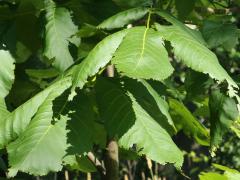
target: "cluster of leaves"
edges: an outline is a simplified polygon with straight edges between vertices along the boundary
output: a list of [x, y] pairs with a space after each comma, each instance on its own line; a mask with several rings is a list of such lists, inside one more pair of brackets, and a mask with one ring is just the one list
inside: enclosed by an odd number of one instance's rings
[[[184, 160], [182, 152], [172, 137], [177, 135], [181, 131], [187, 136], [194, 139], [199, 145], [208, 146], [214, 151], [224, 135], [231, 128], [235, 128], [239, 114], [238, 110], [240, 103], [240, 99], [238, 95], [238, 85], [228, 72], [236, 73], [237, 69], [225, 70], [219, 62], [217, 57], [209, 48], [223, 48], [230, 52], [238, 43], [239, 31], [233, 21], [233, 12], [225, 12], [225, 0], [221, 6], [211, 1], [193, 1], [185, 0], [189, 7], [181, 6], [185, 3], [162, 1], [131, 1], [120, 0], [106, 1], [84, 0], [80, 2], [76, 0], [62, 1], [47, 0], [43, 1], [29, 0], [7, 0], [0, 3], [0, 43], [1, 47], [0, 54], [1, 63], [0, 70], [0, 148], [7, 150], [1, 154], [8, 157], [8, 168], [7, 173], [9, 177], [15, 176], [19, 171], [35, 175], [43, 175], [61, 170], [63, 165], [71, 169], [86, 171], [95, 171], [86, 157], [88, 153], [97, 149], [105, 150], [107, 138], [115, 138], [121, 148], [129, 152], [133, 152], [139, 156], [144, 156], [163, 165], [169, 163], [174, 165], [180, 171]], [[106, 78], [101, 74], [109, 64], [114, 65], [116, 70], [114, 78]], [[224, 12], [224, 17], [211, 16], [212, 11]], [[210, 119], [210, 124], [202, 122], [201, 119]], [[221, 8], [215, 10], [216, 6]], [[206, 126], [210, 127], [210, 132]]]

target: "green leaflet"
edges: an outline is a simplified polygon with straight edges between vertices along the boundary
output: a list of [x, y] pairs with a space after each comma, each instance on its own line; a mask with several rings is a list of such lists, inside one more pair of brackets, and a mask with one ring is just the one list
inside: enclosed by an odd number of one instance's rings
[[51, 61], [53, 58], [53, 64], [59, 71], [63, 71], [73, 64], [73, 59], [69, 51], [68, 47], [71, 36], [77, 33], [78, 28], [74, 24], [72, 21], [70, 13], [66, 8], [60, 8], [56, 7], [56, 4], [51, 0], [45, 0], [46, 12], [46, 17], [47, 23], [45, 29], [46, 27], [45, 47], [44, 51], [44, 55], [50, 59]]
[[119, 141], [120, 145], [121, 146], [127, 149], [132, 148], [135, 144], [140, 154], [145, 154], [149, 158], [163, 165], [167, 163], [173, 163], [177, 169], [181, 168], [183, 161], [183, 154], [178, 148], [172, 140], [170, 136], [165, 129], [162, 128], [143, 108], [137, 103], [132, 94], [128, 93], [128, 94], [132, 101], [132, 105], [136, 116], [135, 124], [129, 129]]
[[121, 44], [114, 55], [113, 60], [112, 58], [112, 63], [115, 64], [118, 71], [127, 76], [133, 78], [137, 78], [150, 79], [161, 80], [165, 79], [171, 75], [173, 71], [173, 67], [171, 65], [169, 61], [167, 52], [163, 45], [163, 41], [156, 31], [151, 29], [143, 27], [135, 27], [131, 28]]
[[153, 1], [152, 3], [152, 0], [113, 0], [116, 4], [124, 8], [134, 7], [147, 6], [148, 6], [148, 7], [152, 5]]
[[231, 128], [232, 131], [236, 134], [239, 139], [240, 137], [240, 116], [238, 116], [237, 120], [234, 121], [230, 128]]
[[228, 180], [228, 178], [227, 177], [223, 175], [218, 173], [212, 172], [204, 173], [204, 172], [200, 174], [199, 177], [200, 180]]
[[239, 180], [240, 178], [240, 172], [234, 169], [232, 169], [228, 167], [217, 164], [213, 164], [214, 167], [220, 170], [224, 171], [224, 176], [225, 176], [230, 180]]
[[193, 11], [196, 0], [184, 0], [178, 1], [180, 0], [175, 0], [175, 3], [178, 16], [180, 19], [184, 19]]
[[0, 57], [1, 61], [0, 70], [0, 99], [1, 99], [5, 98], [12, 86], [12, 84], [14, 80], [14, 74], [15, 64], [14, 66], [15, 61], [9, 52], [4, 50], [0, 50]]
[[10, 141], [14, 139], [19, 135], [24, 132], [26, 128], [31, 120], [31, 119], [37, 111], [41, 104], [44, 102], [51, 92], [55, 92], [55, 97], [59, 96], [65, 90], [70, 87], [71, 83], [71, 78], [69, 77], [65, 77], [67, 78], [61, 79], [50, 86], [36, 95], [32, 98], [20, 106], [12, 112], [7, 115], [4, 119], [0, 119], [1, 123], [0, 124], [0, 148], [2, 148]]
[[8, 94], [12, 86], [14, 79], [15, 60], [13, 58], [10, 53], [10, 52], [4, 50], [0, 50], [0, 57], [1, 61], [0, 70], [0, 121], [6, 117], [9, 113], [6, 106], [5, 102], [5, 98]]
[[[26, 52], [30, 53], [35, 52], [40, 48], [41, 44], [41, 40], [39, 34], [40, 31], [37, 25], [38, 21], [38, 17], [43, 7], [43, 2], [39, 1], [27, 0], [21, 0], [23, 1], [19, 1], [19, 3], [17, 11], [15, 15], [16, 17], [15, 21], [16, 25], [16, 35], [17, 41], [22, 43], [25, 47]], [[27, 59], [22, 59], [16, 58], [17, 63], [18, 62], [22, 62]], [[18, 53], [20, 50], [18, 46], [18, 48]], [[25, 13], [27, 12], [32, 12], [30, 13]], [[24, 55], [27, 56], [27, 53]]]
[[149, 10], [148, 8], [143, 8], [144, 7], [140, 8], [135, 8], [124, 11], [117, 14], [105, 20], [100, 24], [96, 27], [102, 29], [106, 29], [110, 30], [116, 28], [121, 28], [130, 23], [137, 20], [142, 18], [143, 17], [147, 14]]
[[233, 122], [237, 119], [238, 115], [238, 111], [237, 106], [234, 100], [228, 97], [223, 94], [218, 90], [212, 92], [209, 100], [210, 118], [210, 122], [211, 126], [210, 130], [211, 140], [211, 144], [212, 148], [216, 146], [221, 142], [222, 138], [227, 131], [230, 127]]
[[190, 137], [193, 137], [198, 143], [202, 145], [209, 146], [209, 144], [210, 138], [209, 133], [205, 127], [199, 122], [198, 121], [184, 105], [178, 101], [174, 99], [169, 99], [170, 113], [176, 126], [178, 130], [181, 130], [182, 129], [185, 134]]
[[96, 172], [97, 170], [95, 166], [93, 164], [86, 156], [81, 156], [69, 155], [64, 157], [63, 162], [66, 167], [71, 170], [79, 170], [86, 173], [92, 172]]
[[4, 119], [5, 117], [9, 115], [10, 112], [8, 111], [5, 103], [4, 99], [1, 99], [0, 97], [0, 119]]
[[169, 107], [166, 101], [164, 101], [161, 97], [150, 84], [143, 80], [141, 80], [141, 82], [146, 88], [151, 95], [154, 99], [155, 100], [158, 107], [161, 112], [166, 118], [169, 124], [175, 129], [175, 127], [172, 119], [169, 113]]
[[51, 68], [49, 69], [26, 69], [25, 71], [28, 76], [33, 78], [40, 79], [44, 79], [53, 78], [59, 75], [59, 74], [55, 69]]
[[67, 91], [62, 95], [55, 99], [54, 104], [53, 110], [55, 115], [57, 117], [61, 115], [69, 118], [67, 125], [68, 130], [67, 139], [69, 145], [68, 150], [68, 154], [73, 155], [71, 154], [81, 155], [90, 151], [91, 151], [94, 143], [93, 141], [94, 131], [94, 124], [95, 116], [92, 105], [88, 96], [86, 95], [81, 91], [76, 95], [72, 101], [68, 102], [68, 97], [69, 91]]
[[94, 142], [94, 120], [95, 120], [93, 108], [87, 96], [82, 94], [78, 94], [74, 99], [72, 102], [70, 102], [69, 106], [71, 106], [70, 111], [72, 107], [73, 111], [76, 111], [68, 116], [72, 119], [68, 122], [67, 126], [70, 130], [68, 134], [68, 142], [69, 142], [71, 146], [69, 147], [68, 152], [74, 154], [81, 154], [86, 153], [92, 150]]
[[[120, 145], [126, 149], [132, 148], [133, 145], [136, 145], [139, 154], [144, 154], [148, 157], [162, 164], [170, 163], [174, 163], [177, 168], [180, 168], [183, 161], [182, 153], [177, 147], [172, 140], [171, 137], [161, 124], [165, 121], [164, 116], [168, 113], [164, 103], [160, 101], [154, 92], [146, 82], [139, 83], [140, 85], [136, 86], [132, 79], [124, 79], [122, 84], [118, 79], [107, 78], [108, 80], [102, 78], [97, 80], [97, 87], [96, 85], [98, 107], [100, 111], [101, 118], [104, 122], [108, 133], [111, 137], [116, 137], [120, 139], [119, 141]], [[131, 86], [131, 83], [137, 89], [141, 88], [140, 91], [134, 91]], [[159, 117], [159, 109], [165, 114]], [[141, 96], [137, 93], [141, 93], [143, 99], [139, 99]], [[154, 104], [149, 107], [144, 105], [148, 105], [152, 103]], [[152, 107], [153, 111], [149, 111]], [[155, 104], [152, 102], [157, 101]], [[142, 91], [145, 87], [145, 91]], [[155, 119], [159, 118], [159, 120]]]
[[220, 180], [239, 180], [240, 176], [240, 172], [234, 169], [228, 168], [228, 167], [217, 164], [213, 164], [214, 167], [220, 170], [224, 171], [224, 174], [217, 173], [213, 172], [207, 172], [209, 173], [202, 172], [199, 176], [200, 180], [217, 180], [215, 179]]
[[96, 87], [96, 91], [98, 107], [100, 112], [101, 118], [104, 122], [105, 127], [110, 137], [119, 137], [119, 138], [124, 135], [129, 128], [134, 124], [135, 118], [134, 112], [133, 112], [131, 100], [129, 98], [125, 93], [125, 91], [121, 88], [121, 84], [116, 80], [107, 80], [102, 78], [101, 80], [100, 77], [97, 81]]
[[181, 59], [186, 65], [194, 70], [208, 74], [211, 78], [215, 79], [219, 82], [226, 80], [228, 84], [228, 93], [230, 97], [235, 97], [238, 102], [238, 109], [240, 109], [240, 98], [237, 94], [237, 92], [234, 88], [239, 89], [238, 85], [234, 81], [228, 74], [225, 70], [219, 63], [217, 58], [215, 54], [209, 50], [206, 46], [206, 44], [201, 35], [198, 31], [192, 30], [169, 14], [163, 11], [155, 11], [155, 13], [163, 17], [168, 21], [172, 23], [172, 26], [161, 26], [158, 24], [156, 24], [156, 27], [162, 37], [167, 40], [171, 42], [175, 55]]
[[191, 29], [184, 24], [178, 20], [173, 16], [164, 11], [154, 11], [154, 13], [164, 18], [173, 25], [177, 28], [183, 32], [185, 33], [183, 34], [188, 34], [197, 41], [202, 44], [205, 44], [206, 46], [206, 43], [202, 37], [201, 33], [195, 30]]
[[62, 166], [62, 159], [66, 152], [67, 146], [67, 141], [66, 134], [67, 136], [66, 123], [66, 119], [63, 118], [54, 124], [55, 125], [51, 124], [53, 112], [52, 111], [52, 102], [56, 96], [53, 91], [46, 99], [41, 106], [40, 106], [33, 119], [25, 130], [18, 138], [18, 139], [8, 145], [7, 149], [9, 157], [9, 161], [10, 167], [9, 172], [9, 176], [12, 177], [16, 175], [18, 171], [20, 171], [35, 175], [45, 175], [52, 171], [57, 171], [61, 170]]
[[205, 21], [202, 28], [202, 32], [203, 36], [206, 40], [210, 48], [219, 47], [217, 46], [222, 45], [225, 49], [230, 50], [235, 47], [238, 42], [238, 39], [237, 26], [232, 24], [224, 24], [219, 22], [209, 21]]
[[176, 133], [176, 129], [172, 119], [169, 113], [169, 108], [167, 102], [163, 100], [156, 90], [146, 81], [145, 80], [141, 80], [137, 81], [132, 79], [127, 78], [123, 80], [124, 84], [124, 88], [132, 94], [136, 100], [137, 103], [156, 121], [169, 133], [171, 134], [175, 134]]
[[165, 39], [171, 42], [174, 52], [186, 65], [194, 70], [208, 74], [214, 79], [218, 80], [220, 82], [226, 80], [231, 88], [235, 87], [239, 87], [237, 85], [219, 63], [217, 58], [215, 54], [194, 38], [191, 34], [176, 26], [161, 26], [156, 24], [156, 28], [158, 29], [160, 35]]
[[209, 88], [214, 82], [207, 74], [205, 74], [191, 70], [190, 68], [186, 73], [186, 77], [184, 81], [184, 85], [187, 93], [187, 97], [186, 98], [191, 101], [193, 99], [195, 99], [200, 96], [205, 94]]
[[89, 54], [86, 59], [84, 59], [82, 63], [78, 65], [74, 66], [71, 73], [73, 73], [73, 79], [72, 94], [76, 87], [78, 87], [82, 88], [87, 81], [87, 78], [96, 74], [99, 70], [101, 68], [107, 65], [112, 58], [114, 53], [122, 41], [127, 32], [127, 30], [123, 30], [108, 36], [95, 46], [95, 47]]

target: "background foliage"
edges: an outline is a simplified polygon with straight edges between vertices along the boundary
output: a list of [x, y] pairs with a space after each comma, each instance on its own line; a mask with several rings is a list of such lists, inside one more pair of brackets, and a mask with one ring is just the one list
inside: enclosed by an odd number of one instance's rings
[[[119, 179], [144, 179], [151, 178], [184, 179], [188, 178], [205, 180], [220, 179], [239, 179], [240, 159], [239, 141], [240, 131], [239, 107], [240, 101], [238, 88], [240, 81], [239, 71], [240, 1], [236, 0], [125, 0], [43, 0], [0, 0], [0, 156], [0, 172], [3, 179], [13, 177], [17, 179], [79, 179], [83, 178], [102, 179], [107, 165], [105, 160], [109, 140], [114, 139], [119, 144]], [[111, 78], [106, 76], [109, 65], [115, 65], [115, 76]]]

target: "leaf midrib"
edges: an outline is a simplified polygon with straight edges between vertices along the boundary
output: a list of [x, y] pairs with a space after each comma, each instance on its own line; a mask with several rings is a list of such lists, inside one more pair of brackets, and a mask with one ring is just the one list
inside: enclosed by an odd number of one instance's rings
[[25, 164], [26, 159], [29, 157], [29, 156], [36, 148], [48, 133], [52, 128], [53, 127], [55, 127], [51, 124], [49, 124], [48, 128], [46, 130], [39, 140], [37, 142], [33, 148], [32, 147], [31, 151], [29, 151], [22, 162], [21, 164], [20, 162], [20, 166], [23, 166], [21, 165]]
[[145, 50], [146, 42], [147, 33], [149, 29], [150, 28], [146, 28], [144, 32], [142, 43], [142, 49], [140, 55], [141, 56], [137, 59], [137, 63], [135, 67], [132, 71], [132, 73], [136, 72], [136, 68], [137, 69], [139, 65], [141, 60], [142, 60]]

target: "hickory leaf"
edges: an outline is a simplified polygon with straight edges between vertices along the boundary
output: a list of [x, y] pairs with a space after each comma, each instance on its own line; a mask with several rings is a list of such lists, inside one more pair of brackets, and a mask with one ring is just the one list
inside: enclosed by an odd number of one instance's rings
[[81, 91], [76, 95], [72, 101], [68, 102], [68, 97], [69, 91], [66, 91], [64, 94], [55, 99], [53, 108], [55, 116], [57, 117], [62, 116], [66, 117], [70, 119], [67, 123], [68, 132], [67, 136], [67, 140], [69, 145], [67, 152], [72, 155], [72, 154], [81, 155], [88, 152], [92, 149], [93, 145], [93, 139], [94, 133], [93, 129], [94, 123], [95, 118], [93, 108], [88, 96], [86, 95]]
[[125, 77], [123, 81], [124, 85], [124, 88], [132, 94], [136, 100], [143, 108], [148, 114], [152, 116], [152, 118], [158, 122], [164, 129], [168, 131], [168, 133], [173, 134], [176, 132], [176, 129], [172, 119], [169, 113], [169, 108], [167, 103], [154, 88], [154, 87], [150, 85], [151, 84], [146, 81], [141, 79], [137, 81], [132, 79], [126, 78], [125, 80]]
[[170, 113], [176, 126], [178, 130], [178, 131], [183, 130], [183, 131], [187, 136], [192, 137], [200, 144], [202, 145], [209, 146], [210, 142], [209, 143], [210, 139], [209, 133], [206, 127], [203, 126], [192, 114], [186, 107], [184, 104], [174, 99], [169, 99]]
[[237, 26], [236, 26], [232, 24], [228, 24], [220, 23], [212, 21], [205, 21], [202, 28], [203, 37], [205, 38], [210, 48], [214, 48], [219, 46], [222, 45], [225, 49], [230, 50], [235, 47], [238, 42], [238, 39]]
[[211, 94], [209, 101], [210, 119], [211, 129], [210, 127], [211, 141], [211, 146], [213, 147], [218, 145], [221, 141], [224, 135], [230, 127], [233, 122], [233, 121], [237, 120], [238, 115], [239, 115], [238, 111], [237, 106], [234, 100], [226, 96], [218, 90], [214, 90]]
[[46, 20], [47, 22], [45, 28], [46, 32], [45, 43], [44, 55], [50, 59], [51, 60], [53, 60], [53, 66], [57, 68], [59, 71], [63, 71], [73, 64], [73, 59], [70, 53], [68, 48], [70, 39], [73, 35], [77, 33], [78, 28], [77, 27], [73, 22], [71, 18], [71, 15], [68, 9], [60, 7], [56, 7], [56, 4], [51, 0], [45, 0], [46, 10]]
[[66, 152], [67, 146], [67, 140], [66, 136], [67, 132], [66, 127], [66, 120], [64, 117], [54, 124], [51, 123], [53, 114], [52, 107], [52, 103], [56, 96], [55, 92], [51, 92], [48, 96], [43, 103], [39, 108], [34, 117], [28, 126], [22, 134], [18, 138], [18, 139], [11, 143], [7, 146], [7, 150], [9, 155], [9, 164], [10, 162], [9, 176], [15, 176], [18, 171], [26, 172], [34, 175], [38, 175], [42, 176], [52, 171], [57, 171], [61, 170], [62, 166], [62, 159]]
[[142, 18], [145, 14], [146, 15], [149, 10], [147, 9], [149, 8], [133, 8], [119, 13], [105, 20], [100, 24], [96, 27], [102, 29], [106, 29], [111, 30], [111, 29], [124, 27], [124, 25], [126, 25], [132, 22]]
[[120, 138], [121, 136], [125, 134], [128, 129], [134, 124], [135, 119], [135, 115], [132, 108], [132, 104], [130, 99], [129, 98], [125, 93], [126, 93], [121, 87], [120, 81], [114, 80], [98, 79], [96, 87], [97, 96], [97, 100], [101, 118], [104, 122], [105, 127], [110, 137], [112, 137], [116, 136]]
[[119, 141], [120, 145], [121, 146], [127, 149], [132, 148], [136, 144], [137, 149], [140, 154], [145, 154], [149, 158], [163, 165], [167, 163], [173, 163], [175, 167], [179, 169], [182, 165], [183, 161], [183, 154], [178, 148], [172, 140], [170, 136], [165, 129], [162, 128], [143, 108], [137, 103], [132, 94], [128, 93], [132, 101], [132, 105], [136, 116], [135, 124], [129, 129]]
[[228, 82], [230, 90], [234, 88], [238, 88], [237, 84], [232, 79], [225, 70], [219, 63], [217, 58], [215, 54], [208, 49], [205, 45], [200, 42], [202, 41], [197, 40], [196, 34], [191, 31], [193, 30], [189, 29], [188, 31], [184, 29], [189, 27], [182, 28], [177, 26], [178, 25], [166, 26], [161, 26], [157, 24], [156, 23], [156, 27], [158, 30], [160, 35], [165, 39], [171, 42], [172, 47], [173, 45], [173, 50], [175, 54], [179, 59], [183, 61], [184, 64], [196, 71], [203, 72], [201, 73], [209, 74], [210, 77], [217, 80], [217, 81], [221, 82], [225, 80]]
[[155, 13], [164, 18], [172, 24], [172, 26], [162, 26], [156, 23], [156, 27], [160, 34], [165, 40], [170, 41], [172, 46], [173, 46], [173, 50], [176, 56], [185, 64], [189, 67], [196, 71], [201, 72], [208, 75], [219, 83], [225, 80], [228, 84], [228, 95], [237, 99], [238, 105], [238, 109], [240, 109], [240, 98], [237, 93], [236, 89], [240, 89], [236, 83], [226, 71], [219, 63], [216, 55], [206, 47], [206, 43], [203, 39], [200, 32], [196, 30], [191, 29], [184, 24], [179, 21], [175, 18], [167, 13], [163, 11], [155, 11]]
[[123, 30], [108, 36], [96, 45], [92, 51], [89, 54], [79, 65], [75, 66], [74, 67], [71, 72], [73, 75], [73, 81], [72, 92], [74, 91], [76, 87], [84, 88], [83, 87], [86, 82], [87, 82], [87, 78], [94, 75], [98, 72], [100, 68], [102, 68], [107, 65], [112, 58], [114, 53], [119, 46], [127, 32], [126, 30]]
[[161, 37], [153, 29], [142, 27], [135, 27], [130, 29], [126, 36], [114, 55], [113, 60], [112, 58], [112, 63], [116, 65], [116, 69], [124, 75], [133, 78], [153, 79], [157, 80], [161, 80], [165, 79], [171, 75], [173, 71], [173, 68], [170, 63], [168, 57], [167, 51], [163, 45], [163, 41]]
[[4, 50], [0, 50], [0, 57], [1, 61], [0, 70], [0, 99], [1, 99], [5, 98], [7, 94], [8, 94], [10, 89], [11, 89], [14, 78], [14, 74], [15, 64], [14, 66], [15, 61], [13, 57], [11, 56], [10, 52]]
[[54, 92], [55, 98], [61, 94], [64, 91], [71, 85], [71, 78], [67, 77], [57, 81], [50, 86], [33, 97], [10, 113], [4, 118], [0, 120], [1, 121], [0, 126], [0, 148], [2, 148], [12, 140], [14, 139], [22, 133], [23, 133], [30, 122], [35, 113], [39, 110], [38, 109], [41, 105], [46, 99], [49, 95], [50, 93]]

